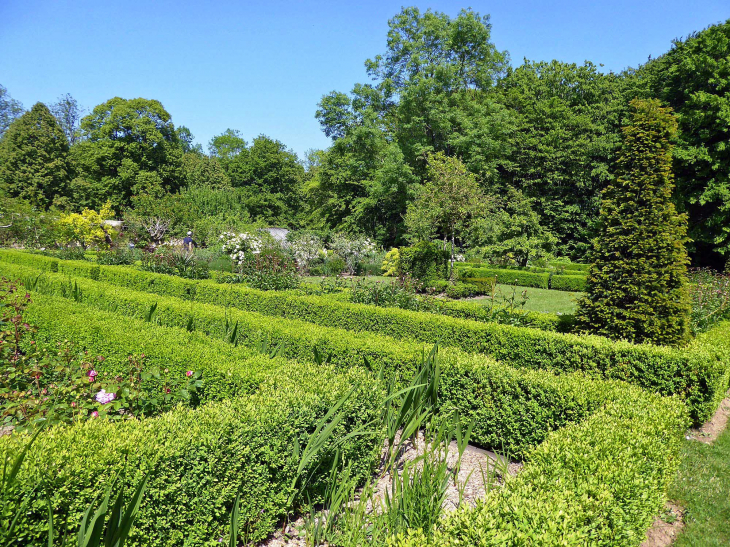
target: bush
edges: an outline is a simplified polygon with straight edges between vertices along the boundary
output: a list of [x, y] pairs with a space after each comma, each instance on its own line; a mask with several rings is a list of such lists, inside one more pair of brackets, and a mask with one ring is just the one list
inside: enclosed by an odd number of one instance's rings
[[[291, 448], [311, 433], [330, 408], [356, 384], [356, 388], [343, 407], [346, 419], [336, 424], [333, 434], [304, 471], [312, 475], [303, 497], [318, 501], [336, 452], [353, 464], [352, 473], [362, 481], [369, 475], [378, 453], [374, 450], [381, 432], [347, 436], [378, 416], [384, 397], [375, 380], [356, 370], [338, 374], [332, 367], [292, 366], [285, 375], [269, 381], [257, 394], [206, 405], [196, 410], [178, 409], [155, 418], [117, 422], [91, 420], [71, 427], [49, 429], [36, 439], [9, 495], [9, 507], [13, 512], [21, 500], [28, 504], [18, 520], [14, 539], [21, 545], [39, 545], [45, 541], [49, 500], [56, 520], [77, 529], [86, 508], [117, 475], [129, 487], [146, 474], [150, 479], [127, 545], [162, 546], [183, 544], [212, 545], [218, 537], [227, 537], [229, 516], [234, 499], [240, 491], [239, 526], [250, 541], [262, 541], [295, 506], [288, 501], [298, 491], [292, 488], [299, 460]], [[4, 455], [17, 454], [28, 441], [27, 436], [15, 435], [0, 438], [0, 452]], [[295, 497], [296, 505], [304, 500]]]
[[479, 290], [475, 284], [461, 282], [457, 282], [457, 283], [450, 285], [446, 288], [446, 296], [453, 299], [458, 299], [471, 297], [476, 296], [479, 292]]
[[382, 263], [381, 268], [382, 275], [388, 277], [397, 276], [400, 269], [400, 254], [398, 248], [394, 248], [387, 252], [384, 258]]
[[300, 279], [296, 264], [281, 253], [270, 248], [260, 253], [248, 255], [243, 261], [240, 270], [243, 278], [250, 287], [262, 290], [285, 290], [298, 288]]
[[403, 247], [399, 249], [400, 263], [399, 275], [408, 276], [419, 281], [426, 287], [439, 280], [446, 280], [448, 269], [449, 252], [441, 249], [440, 244], [429, 242], [421, 242], [411, 247]]
[[129, 249], [116, 249], [108, 251], [97, 251], [95, 259], [98, 264], [107, 265], [131, 265], [135, 263], [139, 254], [139, 253]]
[[[102, 277], [117, 280], [139, 288], [217, 304], [255, 310], [264, 314], [298, 318], [315, 323], [355, 331], [364, 331], [431, 343], [436, 341], [472, 352], [482, 352], [512, 366], [567, 372], [582, 370], [597, 377], [618, 378], [662, 394], [682, 394], [692, 411], [693, 418], [700, 423], [712, 415], [727, 389], [730, 375], [730, 339], [727, 335], [730, 323], [722, 323], [710, 332], [702, 334], [686, 351], [611, 341], [605, 338], [569, 335], [490, 323], [480, 323], [426, 313], [373, 307], [336, 301], [327, 297], [303, 296], [261, 292], [234, 286], [225, 289], [216, 283], [180, 280], [166, 285], [151, 279], [124, 277], [124, 267], [103, 267]], [[239, 336], [255, 345], [263, 332], [287, 344], [287, 351], [294, 351], [294, 339], [298, 348], [291, 356], [308, 355], [313, 345], [321, 343], [333, 349], [331, 337], [345, 344], [341, 331], [289, 319], [265, 320], [257, 314], [199, 304], [192, 310], [188, 304], [164, 297], [135, 293], [104, 284], [79, 281], [85, 301], [107, 307], [111, 301], [130, 316], [144, 317], [151, 305], [158, 304], [158, 317], [167, 324], [185, 326], [193, 313], [196, 327], [219, 337], [226, 337], [226, 319], [241, 322]], [[374, 360], [391, 363], [392, 370], [409, 371], [409, 359], [392, 361], [393, 340], [378, 342], [375, 333], [349, 338], [349, 351], [363, 351]], [[60, 290], [69, 283], [63, 275], [44, 274], [47, 290]], [[4, 263], [2, 268], [6, 275], [34, 276], [33, 270], [24, 270]], [[15, 256], [24, 254], [4, 251], [0, 256]]]
[[140, 269], [144, 271], [176, 276], [188, 279], [206, 279], [210, 277], [208, 263], [204, 260], [198, 258], [194, 252], [173, 250], [159, 250], [153, 253], [142, 253]]
[[672, 171], [672, 139], [676, 136], [677, 120], [670, 109], [661, 107], [657, 99], [643, 100], [633, 99], [630, 124], [623, 128], [624, 144], [618, 159], [621, 174], [604, 189], [599, 220], [599, 233], [595, 240], [585, 297], [580, 300], [576, 317], [579, 327], [586, 332], [639, 343], [644, 342], [666, 345], [684, 345], [690, 338], [690, 302], [687, 278], [687, 215], [677, 213], [672, 197], [674, 186]]
[[584, 292], [586, 289], [586, 277], [582, 275], [552, 275], [550, 278], [550, 289], [556, 290], [576, 292]]
[[460, 280], [468, 280], [489, 278], [496, 279], [497, 283], [501, 284], [516, 285], [524, 287], [528, 287], [548, 289], [549, 285], [550, 273], [534, 273], [529, 271], [504, 269], [486, 268], [482, 267], [478, 268], [472, 268], [466, 267], [458, 270]]

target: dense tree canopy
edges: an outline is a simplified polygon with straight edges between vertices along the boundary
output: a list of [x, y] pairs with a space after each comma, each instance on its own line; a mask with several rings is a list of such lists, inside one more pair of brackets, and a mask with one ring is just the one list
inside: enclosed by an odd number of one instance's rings
[[43, 103], [37, 103], [27, 112], [14, 121], [0, 140], [0, 187], [5, 195], [20, 198], [36, 206], [45, 208], [67, 195], [70, 170], [68, 157], [69, 145], [63, 130], [49, 109]]
[[70, 150], [78, 173], [72, 184], [74, 195], [83, 196], [82, 205], [95, 208], [109, 200], [116, 209], [129, 205], [132, 196], [139, 193], [159, 194], [177, 190], [181, 185], [181, 162], [183, 153], [170, 115], [158, 101], [139, 98], [128, 100], [116, 97], [94, 108], [92, 112], [81, 121], [82, 140]]

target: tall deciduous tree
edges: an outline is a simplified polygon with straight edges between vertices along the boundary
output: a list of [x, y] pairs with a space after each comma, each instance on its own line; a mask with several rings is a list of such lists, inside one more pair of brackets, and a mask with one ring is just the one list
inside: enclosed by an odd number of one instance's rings
[[144, 193], [156, 195], [177, 190], [183, 182], [181, 171], [182, 150], [170, 115], [159, 101], [139, 98], [128, 100], [116, 97], [98, 106], [81, 121], [82, 141], [71, 148], [71, 154], [80, 175], [71, 184], [79, 206], [98, 207], [110, 200], [114, 208], [118, 210], [130, 204], [132, 195]]
[[[683, 40], [676, 40], [669, 52], [647, 64], [638, 71], [638, 77], [643, 80], [645, 96], [658, 98], [673, 108], [677, 114], [679, 126], [678, 141], [673, 155], [677, 182], [677, 199], [689, 215], [690, 235], [694, 241], [698, 258], [706, 261], [713, 251], [730, 258], [730, 19], [721, 24], [714, 25]], [[709, 262], [721, 268], [723, 261], [716, 254], [716, 260]]]
[[478, 183], [474, 174], [470, 173], [458, 158], [446, 156], [440, 152], [429, 156], [428, 161], [429, 180], [416, 199], [408, 208], [406, 219], [406, 225], [412, 233], [425, 240], [431, 239], [435, 235], [442, 235], [451, 242], [451, 267], [453, 272], [455, 238], [468, 228], [470, 221], [484, 208], [486, 199]]
[[48, 108], [43, 103], [36, 103], [32, 109], [13, 122], [0, 141], [0, 187], [6, 195], [23, 199], [38, 207], [47, 208], [56, 199], [66, 195], [70, 171], [68, 157], [69, 146], [65, 134]]
[[689, 315], [690, 309], [686, 273], [688, 259], [685, 247], [687, 230], [686, 215], [678, 214], [672, 201], [673, 180], [671, 140], [676, 136], [677, 122], [670, 108], [663, 108], [657, 100], [633, 100], [631, 104], [632, 111], [630, 124], [623, 128], [624, 142], [619, 161], [620, 174], [604, 191], [601, 207], [599, 235], [594, 242], [593, 260], [588, 277], [587, 294], [580, 302], [577, 317], [579, 325], [588, 332], [636, 342], [677, 345], [686, 341], [689, 335]]

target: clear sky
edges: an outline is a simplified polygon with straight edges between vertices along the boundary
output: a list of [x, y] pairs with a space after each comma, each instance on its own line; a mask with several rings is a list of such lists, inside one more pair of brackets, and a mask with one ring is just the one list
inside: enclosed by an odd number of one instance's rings
[[[248, 141], [262, 133], [280, 140], [301, 156], [308, 148], [327, 148], [329, 141], [322, 133], [314, 115], [320, 97], [331, 90], [349, 91], [354, 83], [367, 81], [363, 61], [385, 51], [387, 22], [405, 3], [382, 0], [366, 2], [294, 0], [245, 1], [127, 0], [0, 0], [0, 83], [28, 109], [37, 101], [49, 103], [70, 92], [87, 110], [115, 96], [126, 98], [144, 97], [161, 101], [177, 125], [186, 125], [207, 151], [208, 139], [230, 127], [241, 131]], [[524, 59], [575, 62], [592, 61], [614, 71], [637, 65], [670, 49], [671, 40], [730, 18], [730, 0], [635, 0], [599, 1], [496, 0], [460, 2], [445, 1], [414, 3], [423, 11], [429, 8], [455, 16], [463, 6], [491, 16], [493, 41], [499, 49], [509, 51], [514, 66]]]

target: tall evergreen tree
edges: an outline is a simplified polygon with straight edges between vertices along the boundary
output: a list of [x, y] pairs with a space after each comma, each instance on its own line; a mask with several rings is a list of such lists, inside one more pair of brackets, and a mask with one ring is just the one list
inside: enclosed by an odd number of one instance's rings
[[69, 145], [65, 133], [49, 109], [42, 103], [36, 103], [32, 109], [13, 122], [0, 140], [0, 187], [7, 196], [23, 198], [35, 206], [46, 208], [57, 198], [66, 195], [69, 178]]
[[678, 214], [671, 199], [674, 186], [672, 168], [672, 140], [677, 131], [677, 121], [671, 109], [662, 107], [658, 100], [633, 100], [630, 104], [632, 111], [629, 125], [623, 128], [624, 142], [618, 162], [620, 175], [605, 188], [601, 205], [599, 234], [594, 242], [593, 261], [588, 278], [587, 295], [580, 301], [577, 316], [579, 325], [588, 332], [631, 341], [671, 345], [679, 345], [688, 339], [690, 305], [687, 286], [686, 270], [688, 259], [685, 245], [688, 240], [686, 215]]

